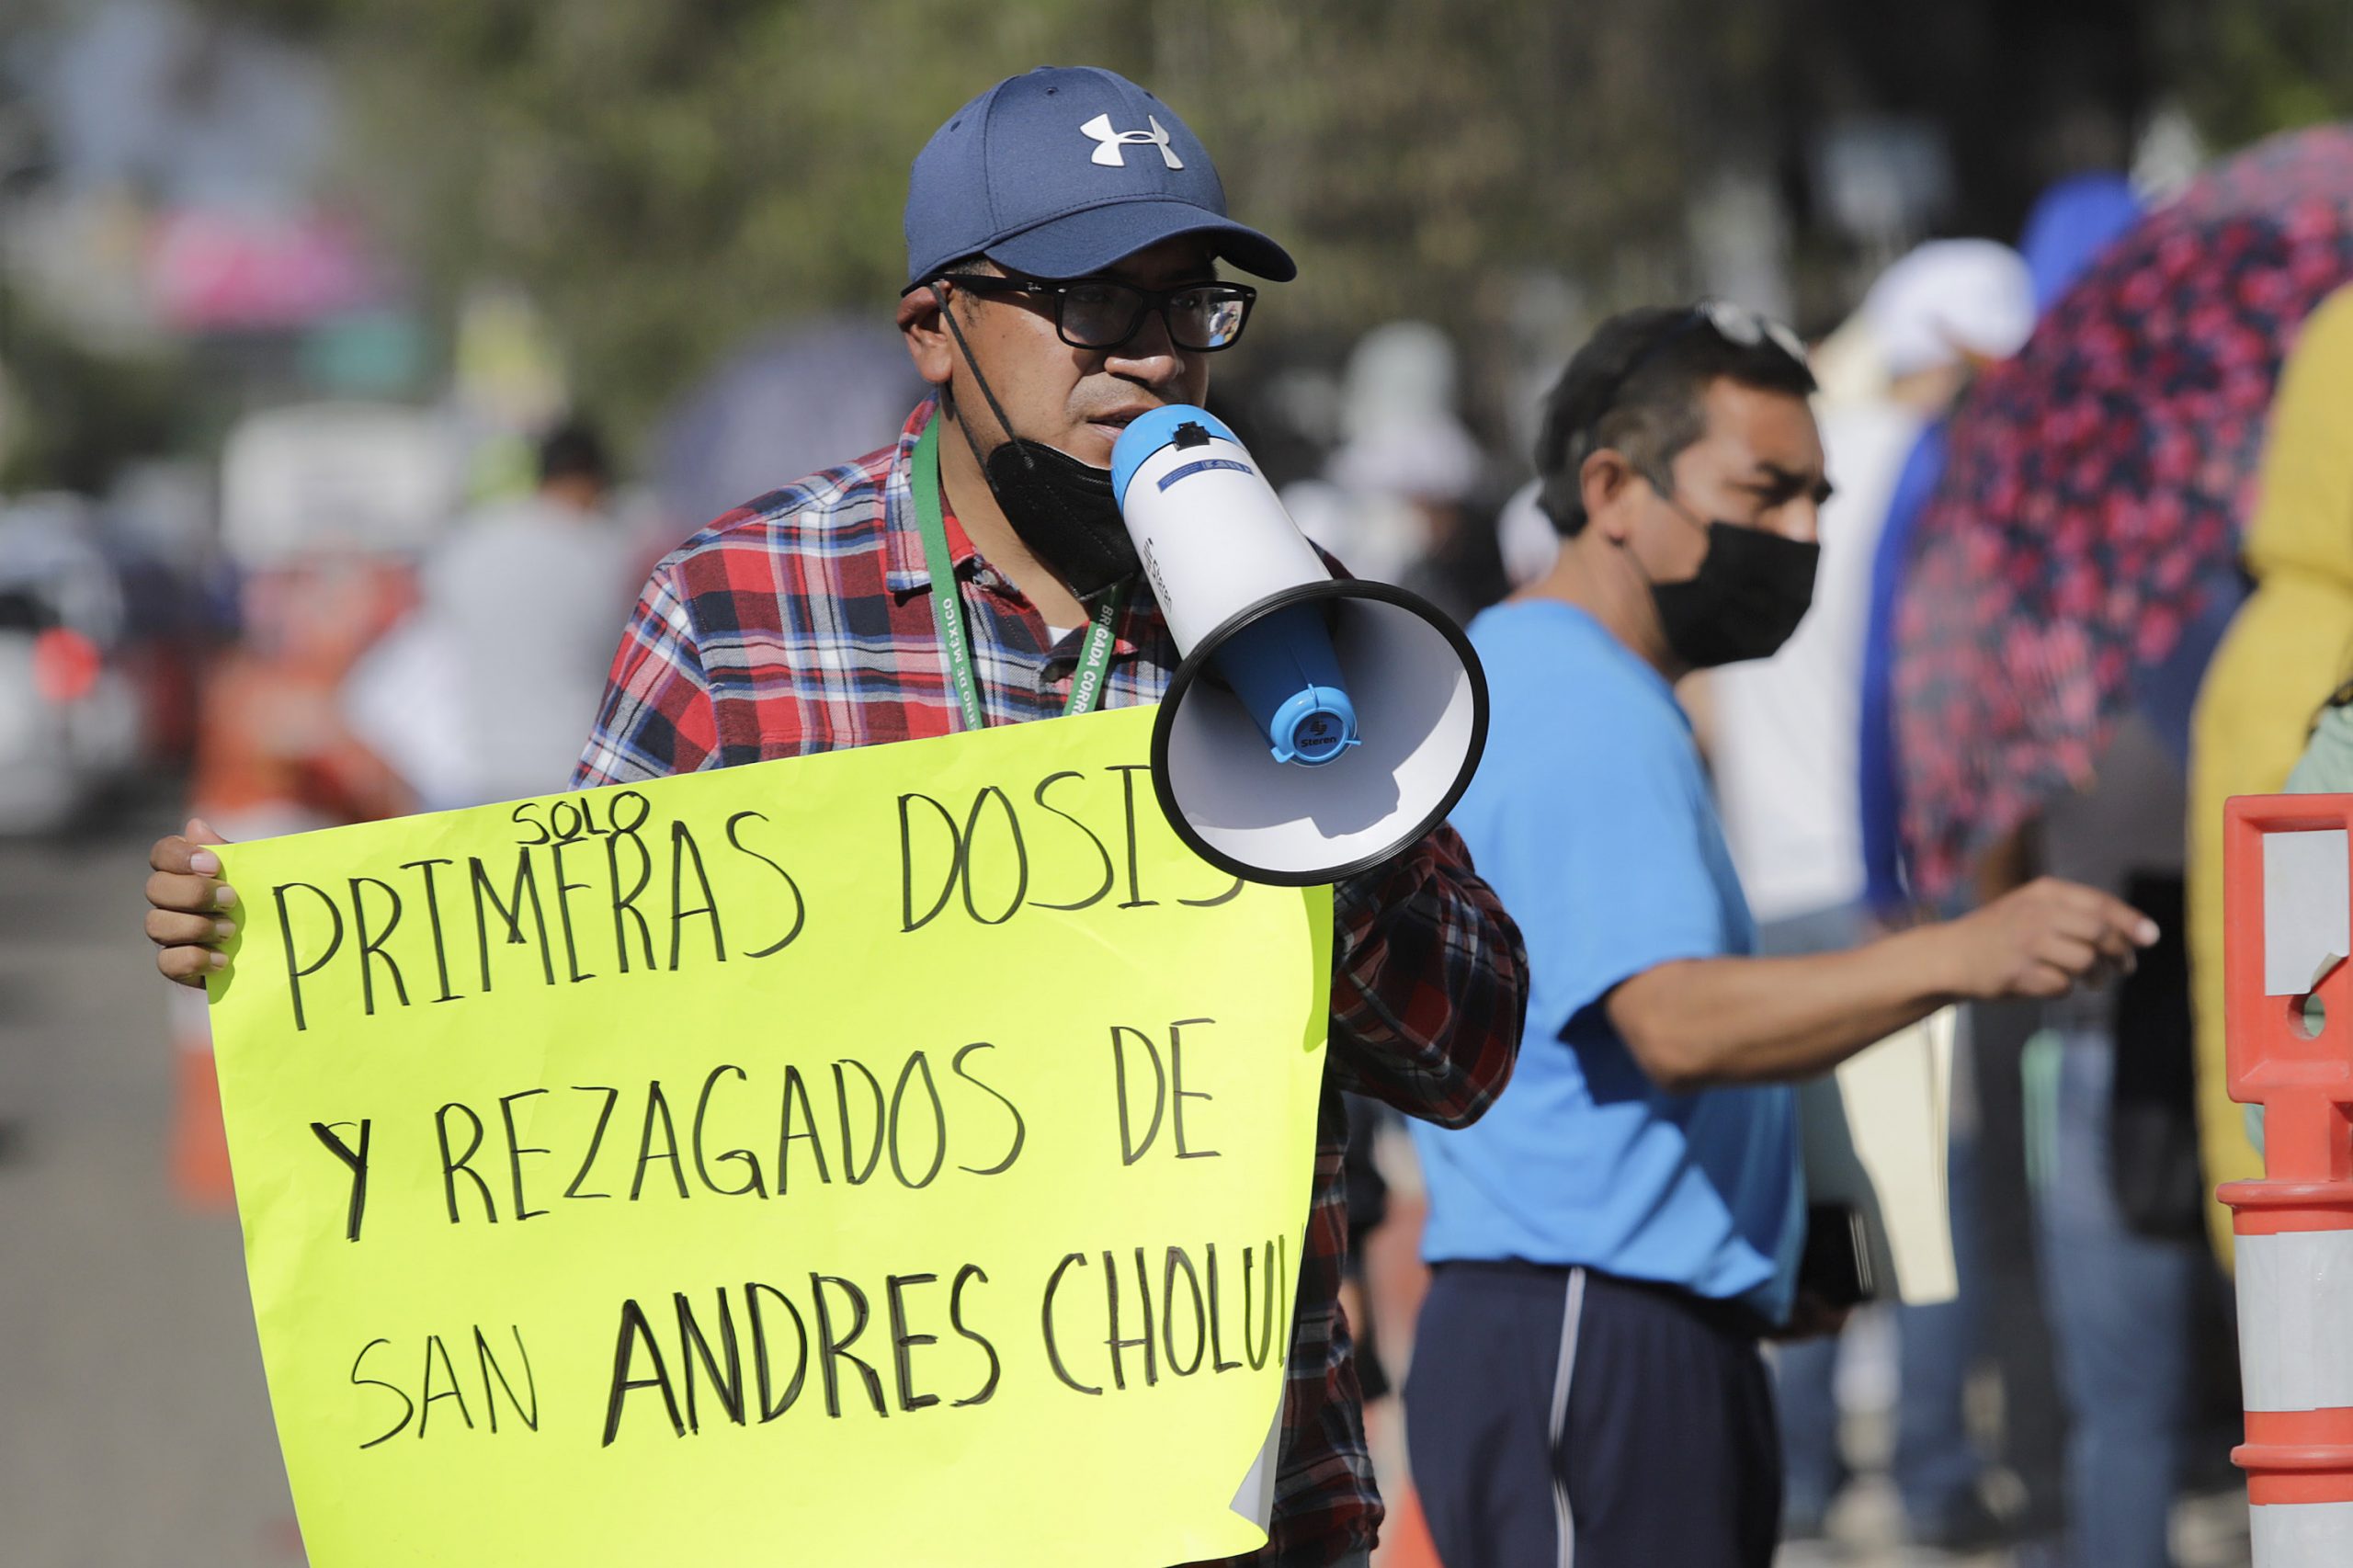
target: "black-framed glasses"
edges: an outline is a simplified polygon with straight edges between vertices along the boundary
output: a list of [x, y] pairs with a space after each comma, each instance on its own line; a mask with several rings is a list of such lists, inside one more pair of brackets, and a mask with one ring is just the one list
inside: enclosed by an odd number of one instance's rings
[[1087, 349], [1114, 349], [1131, 341], [1142, 327], [1148, 312], [1160, 314], [1176, 347], [1189, 352], [1212, 352], [1232, 347], [1241, 335], [1257, 294], [1255, 288], [1228, 282], [1191, 283], [1166, 290], [1149, 290], [1107, 278], [1051, 280], [963, 273], [941, 274], [941, 280], [981, 293], [1019, 293], [1052, 299], [1057, 334], [1065, 344]]

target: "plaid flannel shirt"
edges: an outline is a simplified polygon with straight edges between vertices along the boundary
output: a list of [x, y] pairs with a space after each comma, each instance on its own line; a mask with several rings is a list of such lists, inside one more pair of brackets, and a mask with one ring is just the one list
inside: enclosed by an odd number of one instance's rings
[[[950, 733], [961, 727], [926, 597], [931, 591], [910, 499], [911, 452], [934, 406], [928, 400], [914, 413], [894, 446], [775, 492], [720, 517], [657, 565], [627, 627], [575, 784], [583, 787]], [[1367, 1448], [1350, 1337], [1336, 1300], [1347, 1241], [1340, 1171], [1347, 1131], [1338, 1089], [1366, 1093], [1414, 1116], [1453, 1126], [1474, 1120], [1508, 1080], [1525, 1007], [1526, 957], [1518, 934], [1450, 827], [1441, 825], [1392, 863], [1337, 885], [1330, 1047], [1282, 1415], [1283, 1436], [1270, 1541], [1250, 1562], [1324, 1563], [1373, 1543], [1382, 1511]], [[948, 535], [985, 711], [993, 723], [1059, 716], [1085, 634], [1083, 627], [1052, 641], [1040, 613], [975, 551], [951, 516]], [[1179, 660], [1165, 622], [1149, 595], [1135, 595], [1123, 611], [1103, 701], [1108, 708], [1157, 701]]]

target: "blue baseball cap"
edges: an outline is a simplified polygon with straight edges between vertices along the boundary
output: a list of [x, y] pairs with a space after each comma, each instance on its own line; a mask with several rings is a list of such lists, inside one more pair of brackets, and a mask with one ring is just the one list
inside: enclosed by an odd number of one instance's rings
[[1256, 276], [1281, 282], [1296, 277], [1296, 264], [1274, 240], [1227, 217], [1223, 188], [1207, 151], [1178, 116], [1152, 94], [1110, 71], [1090, 67], [1040, 67], [1000, 83], [965, 105], [937, 131], [913, 162], [904, 220], [911, 289], [959, 259], [983, 255], [1016, 272], [1053, 279], [1085, 277], [1163, 240], [1188, 233], [1208, 236], [1219, 256]]

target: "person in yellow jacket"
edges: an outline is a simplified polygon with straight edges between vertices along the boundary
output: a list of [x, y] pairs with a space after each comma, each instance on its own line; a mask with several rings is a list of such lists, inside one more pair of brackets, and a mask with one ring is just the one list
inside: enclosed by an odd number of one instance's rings
[[[2245, 538], [2245, 559], [2258, 585], [2232, 623], [2200, 686], [2193, 723], [2188, 892], [2201, 1149], [2210, 1185], [2261, 1176], [2261, 1161], [2248, 1139], [2243, 1109], [2228, 1098], [2224, 1068], [2222, 804], [2229, 796], [2280, 792], [2306, 745], [2317, 713], [2353, 669], [2353, 285], [2334, 292], [2309, 319], [2283, 370], [2271, 414], [2256, 512]], [[2210, 1204], [2210, 1226], [2218, 1253], [2230, 1261], [2230, 1211]]]

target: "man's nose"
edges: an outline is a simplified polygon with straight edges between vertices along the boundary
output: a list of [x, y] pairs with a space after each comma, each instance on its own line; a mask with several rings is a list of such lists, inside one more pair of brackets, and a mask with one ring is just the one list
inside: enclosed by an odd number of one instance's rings
[[1136, 332], [1124, 343], [1108, 351], [1105, 365], [1106, 370], [1149, 385], [1158, 385], [1176, 379], [1181, 369], [1180, 356], [1162, 312], [1156, 310], [1146, 312]]
[[1802, 496], [1792, 500], [1780, 508], [1775, 519], [1775, 531], [1783, 537], [1798, 542], [1815, 543], [1819, 541], [1820, 504], [1810, 496]]

